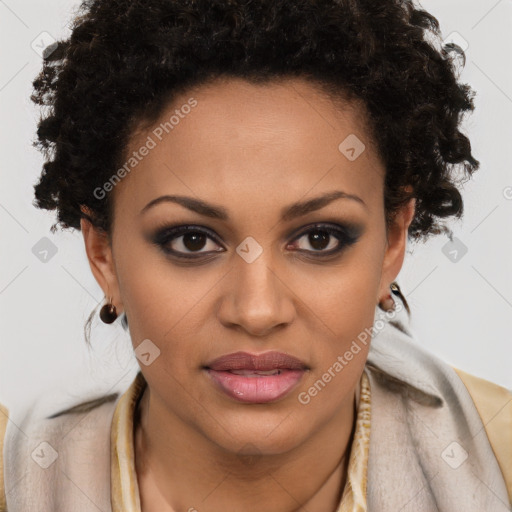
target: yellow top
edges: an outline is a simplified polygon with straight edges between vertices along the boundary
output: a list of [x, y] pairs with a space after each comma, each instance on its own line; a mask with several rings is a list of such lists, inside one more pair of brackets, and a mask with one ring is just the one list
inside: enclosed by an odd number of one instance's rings
[[[141, 396], [146, 384], [141, 372], [139, 372], [130, 387], [121, 397], [116, 405], [113, 417], [111, 433], [111, 494], [112, 512], [141, 512], [140, 499], [134, 460], [133, 420], [137, 401]], [[337, 512], [367, 512], [366, 497], [367, 472], [370, 432], [370, 384], [365, 371], [361, 375], [359, 398], [355, 429], [348, 466], [347, 479], [340, 504]]]

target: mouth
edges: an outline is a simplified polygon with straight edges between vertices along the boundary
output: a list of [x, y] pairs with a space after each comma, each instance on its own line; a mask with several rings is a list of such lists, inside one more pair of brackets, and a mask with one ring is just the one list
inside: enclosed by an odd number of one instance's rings
[[215, 386], [231, 398], [239, 402], [254, 403], [266, 403], [278, 400], [287, 395], [298, 383], [309, 368], [305, 363], [294, 357], [284, 353], [272, 351], [261, 354], [252, 354], [245, 352], [238, 352], [222, 356], [207, 364], [203, 368]]

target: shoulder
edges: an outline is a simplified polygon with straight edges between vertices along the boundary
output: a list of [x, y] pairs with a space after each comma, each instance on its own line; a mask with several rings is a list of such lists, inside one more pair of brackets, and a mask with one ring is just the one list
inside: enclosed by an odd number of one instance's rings
[[459, 432], [472, 432], [471, 442], [477, 444], [481, 453], [493, 454], [504, 478], [510, 499], [512, 498], [512, 391], [491, 381], [476, 376], [455, 367], [439, 358], [418, 343], [419, 339], [411, 329], [408, 316], [401, 312], [393, 318], [383, 319], [380, 323], [376, 322], [376, 327], [367, 362], [377, 390], [387, 397], [396, 396], [396, 401], [405, 400], [409, 408], [426, 423], [429, 418], [435, 418], [435, 426], [445, 421], [447, 426], [451, 425], [455, 426], [454, 436]]
[[4, 481], [3, 458], [3, 448], [4, 440], [8, 419], [9, 411], [4, 405], [0, 404], [0, 512], [6, 512], [6, 505], [5, 490]]
[[476, 403], [482, 416], [486, 421], [490, 421], [497, 411], [495, 408], [498, 404], [500, 411], [503, 406], [512, 406], [511, 402], [512, 398], [512, 390], [504, 387], [493, 382], [476, 376], [466, 372], [454, 366], [452, 367], [464, 384]]
[[[3, 415], [3, 426], [1, 436], [4, 471], [1, 493], [4, 499], [0, 512], [8, 511], [28, 510], [31, 503], [39, 502], [40, 510], [58, 510], [56, 499], [60, 503], [66, 500], [67, 493], [76, 492], [76, 487], [71, 488], [68, 483], [61, 478], [63, 470], [67, 475], [72, 475], [73, 483], [83, 490], [93, 485], [92, 492], [100, 491], [100, 498], [106, 498], [106, 491], [101, 490], [92, 481], [97, 477], [98, 481], [108, 483], [110, 452], [110, 427], [115, 407], [120, 394], [114, 393], [104, 395], [55, 411], [42, 410], [35, 401], [32, 406], [19, 412], [14, 419]], [[13, 489], [6, 497], [4, 489]], [[95, 467], [93, 479], [89, 468]]]
[[511, 502], [512, 500], [512, 391], [495, 383], [468, 373], [460, 369], [453, 367], [466, 388], [480, 416], [488, 438], [506, 482]]
[[507, 455], [510, 471], [512, 470], [512, 390], [506, 388], [488, 380], [481, 378], [466, 372], [458, 368], [452, 367], [466, 388], [481, 418], [490, 440], [503, 440], [502, 453]]
[[431, 398], [433, 403], [461, 401], [466, 405], [476, 408], [484, 424], [492, 422], [508, 421], [508, 414], [512, 407], [512, 391], [495, 383], [476, 376], [457, 368], [438, 357], [419, 343], [419, 338], [411, 328], [408, 315], [402, 306], [394, 316], [386, 316], [379, 312], [376, 321], [367, 361], [372, 370], [381, 380], [385, 380], [389, 389], [400, 389], [412, 396], [416, 395], [410, 390], [415, 390]]

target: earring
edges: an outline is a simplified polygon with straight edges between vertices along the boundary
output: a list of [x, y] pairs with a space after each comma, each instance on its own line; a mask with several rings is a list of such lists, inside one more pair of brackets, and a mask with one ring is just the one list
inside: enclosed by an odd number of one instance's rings
[[[388, 293], [378, 304], [381, 309], [388, 312], [395, 310], [396, 306], [395, 302], [392, 297], [391, 293]], [[401, 295], [400, 290], [397, 283], [393, 282], [390, 286], [390, 292], [396, 295]]]
[[113, 323], [116, 319], [118, 315], [117, 314], [115, 305], [113, 305], [112, 300], [111, 298], [110, 300], [110, 304], [105, 304], [101, 309], [99, 314], [100, 318], [104, 323], [109, 324]]
[[405, 308], [409, 315], [411, 315], [410, 307], [409, 306], [397, 282], [396, 281], [392, 283], [391, 282], [390, 288], [393, 294], [397, 295], [401, 300]]

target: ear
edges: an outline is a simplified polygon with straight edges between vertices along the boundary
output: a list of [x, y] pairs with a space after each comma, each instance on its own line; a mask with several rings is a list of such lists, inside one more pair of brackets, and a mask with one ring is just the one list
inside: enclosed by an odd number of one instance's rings
[[[97, 282], [102, 289], [107, 301], [111, 299], [117, 310], [118, 314], [122, 314], [122, 304], [119, 289], [118, 281], [113, 260], [111, 242], [107, 234], [102, 230], [96, 227], [87, 219], [81, 218], [80, 223], [85, 245], [86, 252], [91, 270]], [[84, 212], [88, 213], [84, 207], [81, 207]]]
[[[384, 256], [378, 296], [376, 302], [382, 301], [389, 296], [391, 283], [395, 280], [402, 267], [405, 256], [405, 251], [407, 247], [408, 229], [414, 217], [416, 201], [416, 198], [411, 198], [402, 208], [397, 214], [392, 224], [388, 227], [387, 234], [387, 245]], [[411, 190], [410, 186], [405, 189]]]

